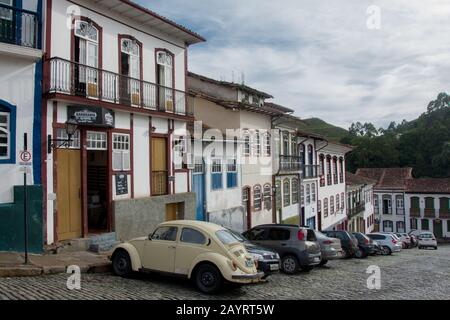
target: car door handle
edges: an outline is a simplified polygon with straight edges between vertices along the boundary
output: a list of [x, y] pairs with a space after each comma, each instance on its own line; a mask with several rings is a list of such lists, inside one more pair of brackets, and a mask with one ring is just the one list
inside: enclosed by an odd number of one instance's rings
[[170, 246], [167, 248], [172, 249], [176, 249], [176, 246]]
[[286, 243], [282, 243], [281, 246], [287, 246], [287, 244]]

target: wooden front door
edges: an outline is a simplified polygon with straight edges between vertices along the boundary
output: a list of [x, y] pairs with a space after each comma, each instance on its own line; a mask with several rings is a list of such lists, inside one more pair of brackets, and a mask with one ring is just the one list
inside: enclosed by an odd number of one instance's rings
[[166, 221], [174, 221], [178, 219], [178, 204], [176, 203], [172, 204], [167, 204], [166, 207]]
[[151, 154], [152, 186], [152, 196], [164, 195], [168, 194], [168, 175], [167, 152], [167, 138], [162, 138], [152, 137], [151, 148], [152, 156]]
[[57, 236], [59, 241], [82, 237], [82, 211], [81, 188], [81, 159], [79, 150], [68, 150], [60, 149], [56, 151], [57, 153], [57, 209]]
[[433, 223], [433, 232], [436, 238], [441, 239], [443, 238], [443, 221], [441, 220], [434, 220]]

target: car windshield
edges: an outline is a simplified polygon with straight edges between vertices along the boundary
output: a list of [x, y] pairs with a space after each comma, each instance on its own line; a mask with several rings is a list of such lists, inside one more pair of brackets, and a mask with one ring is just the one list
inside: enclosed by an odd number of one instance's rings
[[315, 231], [316, 237], [319, 239], [324, 239], [329, 238], [329, 237], [321, 232], [317, 231]]
[[221, 242], [226, 245], [229, 245], [235, 243], [239, 243], [241, 242], [233, 233], [228, 230], [221, 230], [216, 232], [216, 235]]

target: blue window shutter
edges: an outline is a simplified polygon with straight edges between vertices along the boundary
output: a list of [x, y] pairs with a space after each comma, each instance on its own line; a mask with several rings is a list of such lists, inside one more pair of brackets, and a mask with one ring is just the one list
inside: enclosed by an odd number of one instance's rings
[[227, 188], [233, 188], [237, 187], [237, 173], [235, 172], [229, 172], [231, 173], [227, 173]]
[[222, 173], [213, 173], [212, 176], [212, 188], [213, 190], [217, 190], [222, 189], [223, 186], [222, 181]]

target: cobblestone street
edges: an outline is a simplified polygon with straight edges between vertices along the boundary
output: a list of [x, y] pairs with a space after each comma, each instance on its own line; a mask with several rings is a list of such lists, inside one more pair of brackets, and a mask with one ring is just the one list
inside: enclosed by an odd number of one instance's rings
[[[438, 251], [413, 249], [404, 251], [391, 257], [370, 257], [365, 260], [344, 260], [332, 262], [326, 267], [316, 269], [309, 273], [302, 273], [292, 276], [280, 274], [271, 277], [268, 283], [238, 288], [226, 287], [221, 294], [210, 297], [197, 292], [189, 282], [155, 275], [139, 275], [129, 279], [122, 279], [109, 274], [82, 274], [81, 291], [69, 291], [66, 287], [67, 275], [46, 276], [31, 278], [0, 278], [0, 299], [90, 299], [137, 299], [141, 300], [170, 299], [179, 300], [190, 299], [241, 299], [245, 300], [262, 299], [373, 299], [450, 299], [450, 246], [441, 246]], [[381, 267], [381, 290], [367, 290], [367, 268], [372, 265]]]

